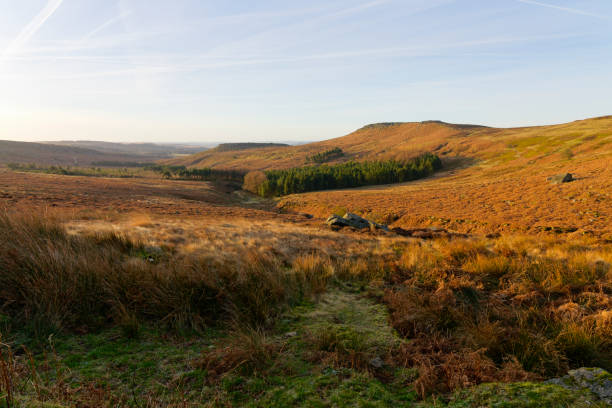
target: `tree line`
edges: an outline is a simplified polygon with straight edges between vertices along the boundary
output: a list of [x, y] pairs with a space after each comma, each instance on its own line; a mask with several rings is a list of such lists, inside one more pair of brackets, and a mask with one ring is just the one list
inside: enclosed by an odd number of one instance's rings
[[406, 161], [389, 160], [385, 161], [350, 162], [334, 165], [311, 166], [281, 170], [272, 170], [264, 172], [252, 172], [246, 175], [244, 188], [264, 197], [279, 196], [310, 191], [356, 187], [381, 184], [401, 183], [425, 177], [442, 168], [442, 164], [439, 157], [431, 153], [427, 153]]
[[32, 164], [8, 163], [7, 166], [10, 170], [17, 171], [34, 172], [52, 174], [81, 176], [98, 177], [117, 177], [122, 178], [141, 177], [146, 176], [146, 172], [153, 172], [159, 174], [162, 178], [172, 179], [206, 181], [215, 181], [219, 180], [243, 183], [246, 171], [240, 170], [222, 170], [207, 168], [187, 168], [183, 166], [161, 165], [148, 162], [146, 166], [124, 167], [86, 167], [58, 166], [53, 165], [47, 166]]
[[307, 162], [318, 163], [323, 163], [328, 161], [332, 159], [344, 156], [344, 153], [341, 148], [337, 147], [318, 153], [312, 155], [307, 157]]
[[145, 167], [145, 169], [157, 172], [165, 178], [171, 179], [173, 178], [187, 180], [212, 181], [217, 180], [236, 181], [242, 183], [246, 172], [242, 170], [227, 170], [207, 168], [188, 168], [184, 166], [160, 165], [153, 165]]
[[16, 171], [63, 175], [74, 176], [100, 177], [127, 178], [140, 177], [142, 170], [141, 168], [134, 169], [125, 167], [121, 168], [107, 167], [79, 167], [55, 165], [45, 166], [46, 165], [12, 163], [8, 163], [7, 166], [10, 170]]

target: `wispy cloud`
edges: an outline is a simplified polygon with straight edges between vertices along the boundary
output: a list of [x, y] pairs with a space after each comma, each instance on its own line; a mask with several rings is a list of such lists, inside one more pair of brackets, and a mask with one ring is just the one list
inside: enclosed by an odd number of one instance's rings
[[[277, 44], [281, 48], [286, 46], [284, 39], [294, 37], [303, 32], [303, 36], [310, 35], [318, 27], [325, 30], [341, 26], [341, 24], [334, 24], [335, 20], [341, 20], [349, 16], [367, 12], [394, 3], [401, 3], [394, 0], [371, 0], [347, 7], [338, 8], [337, 4], [318, 10], [322, 13], [316, 13], [310, 17], [293, 20], [285, 24], [269, 28], [247, 35], [242, 38], [228, 42], [219, 44], [211, 49], [211, 53], [220, 53], [229, 52], [245, 54], [257, 44], [266, 43], [270, 48], [272, 44]], [[416, 14], [454, 2], [456, 0], [429, 0], [410, 5], [410, 14]], [[405, 10], [404, 15], [409, 13]]]
[[[494, 55], [487, 51], [478, 51], [480, 47], [551, 41], [580, 37], [584, 34], [565, 33], [567, 34], [532, 36], [506, 36], [467, 41], [449, 42], [443, 42], [435, 44], [424, 44], [405, 47], [388, 47], [345, 50], [339, 50], [331, 52], [300, 55], [261, 55], [243, 56], [235, 58], [210, 55], [205, 54], [200, 56], [175, 54], [169, 55], [143, 55], [80, 56], [57, 58], [61, 60], [88, 62], [113, 63], [122, 62], [123, 67], [119, 69], [99, 70], [84, 72], [74, 72], [68, 75], [46, 75], [38, 78], [46, 80], [70, 80], [81, 78], [135, 77], [163, 75], [184, 72], [193, 72], [245, 66], [271, 65], [281, 69], [288, 68], [290, 64], [308, 62], [316, 62], [332, 60], [351, 60], [363, 58], [416, 58], [439, 57], [462, 55]], [[28, 78], [26, 73], [12, 75], [12, 78]], [[31, 57], [35, 60], [50, 57]]]
[[360, 4], [356, 6], [350, 7], [334, 13], [325, 17], [334, 17], [346, 15], [360, 12], [389, 3], [394, 0], [376, 0]]
[[574, 14], [592, 17], [605, 20], [610, 20], [609, 16], [602, 15], [578, 9], [565, 7], [547, 3], [531, 0], [516, 0], [521, 3], [528, 4], [537, 6], [549, 8], [566, 12]]
[[116, 16], [110, 19], [97, 27], [84, 36], [81, 41], [84, 42], [90, 38], [101, 32], [107, 28], [121, 21], [132, 13], [128, 10], [123, 12]]
[[37, 32], [62, 4], [64, 0], [49, 0], [44, 8], [27, 24], [13, 41], [8, 46], [3, 53], [3, 57], [9, 55], [17, 53]]

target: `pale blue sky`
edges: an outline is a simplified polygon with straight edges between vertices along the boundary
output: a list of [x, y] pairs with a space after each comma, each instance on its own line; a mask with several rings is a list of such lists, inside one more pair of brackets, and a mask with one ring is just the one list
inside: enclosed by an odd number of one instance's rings
[[365, 124], [384, 121], [418, 121], [431, 119], [502, 126], [555, 123], [612, 113], [612, 0], [261, 0], [0, 0], [0, 139], [27, 140], [82, 139], [171, 142], [313, 140], [341, 136]]

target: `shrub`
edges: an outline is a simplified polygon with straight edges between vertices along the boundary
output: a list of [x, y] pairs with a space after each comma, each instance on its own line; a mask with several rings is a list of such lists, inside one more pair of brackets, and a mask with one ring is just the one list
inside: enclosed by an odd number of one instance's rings
[[262, 195], [259, 190], [259, 186], [263, 185], [266, 180], [266, 174], [262, 171], [252, 171], [247, 173], [244, 178], [243, 189], [252, 193]]
[[335, 147], [335, 148], [324, 151], [307, 157], [307, 161], [315, 163], [323, 163], [332, 160], [332, 159], [344, 156], [344, 152], [339, 147]]
[[173, 178], [185, 180], [216, 181], [218, 180], [233, 181], [242, 183], [246, 172], [241, 170], [229, 170], [206, 168], [188, 168], [184, 166], [156, 165], [149, 166], [146, 166], [145, 169], [159, 173], [165, 178]]

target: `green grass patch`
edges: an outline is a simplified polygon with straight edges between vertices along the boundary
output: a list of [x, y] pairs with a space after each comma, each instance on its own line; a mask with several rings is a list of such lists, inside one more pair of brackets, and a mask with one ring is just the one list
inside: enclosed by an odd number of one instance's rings
[[[582, 407], [604, 407], [609, 406], [599, 400], [588, 391], [571, 391], [557, 385], [526, 382], [528, 383], [498, 384], [485, 384], [469, 389], [463, 390], [454, 394], [446, 405], [440, 404], [430, 404], [436, 406], [445, 406], [449, 408], [486, 407], [521, 408], [549, 408]], [[427, 403], [424, 407], [431, 405]]]

